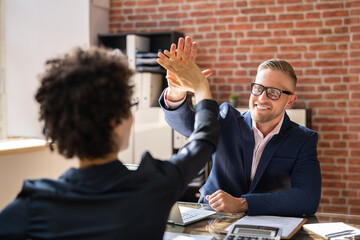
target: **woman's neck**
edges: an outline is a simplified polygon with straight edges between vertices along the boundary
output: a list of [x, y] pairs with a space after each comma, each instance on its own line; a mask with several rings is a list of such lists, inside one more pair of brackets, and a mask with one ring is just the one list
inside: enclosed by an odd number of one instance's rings
[[112, 153], [103, 157], [92, 159], [86, 158], [80, 159], [80, 168], [84, 168], [93, 166], [102, 165], [113, 161], [117, 159], [118, 157], [118, 153]]

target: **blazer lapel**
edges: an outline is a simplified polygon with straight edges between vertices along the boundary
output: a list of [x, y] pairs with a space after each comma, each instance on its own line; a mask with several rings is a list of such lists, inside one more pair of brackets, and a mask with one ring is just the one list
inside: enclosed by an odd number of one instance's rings
[[253, 181], [250, 187], [250, 192], [253, 192], [255, 188], [262, 176], [266, 168], [273, 156], [276, 151], [280, 145], [285, 139], [285, 137], [287, 133], [287, 129], [289, 126], [290, 120], [288, 116], [285, 111], [285, 113], [284, 120], [280, 130], [279, 134], [273, 136], [266, 146], [263, 152], [258, 165]]
[[247, 190], [249, 190], [250, 186], [250, 179], [252, 162], [254, 145], [255, 145], [254, 135], [252, 129], [252, 123], [250, 111], [248, 111], [241, 115], [243, 116], [245, 121], [238, 121], [242, 136], [242, 146], [244, 157], [243, 155], [245, 167], [245, 172], [246, 176], [245, 177], [247, 185]]

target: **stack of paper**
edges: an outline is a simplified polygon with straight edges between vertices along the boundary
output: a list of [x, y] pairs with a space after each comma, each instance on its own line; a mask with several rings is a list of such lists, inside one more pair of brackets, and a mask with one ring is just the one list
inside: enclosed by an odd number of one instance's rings
[[315, 234], [324, 238], [325, 239], [345, 239], [345, 237], [349, 237], [353, 236], [358, 235], [360, 234], [360, 230], [356, 228], [346, 224], [342, 222], [334, 222], [330, 223], [323, 223], [307, 224], [303, 225], [303, 228]]

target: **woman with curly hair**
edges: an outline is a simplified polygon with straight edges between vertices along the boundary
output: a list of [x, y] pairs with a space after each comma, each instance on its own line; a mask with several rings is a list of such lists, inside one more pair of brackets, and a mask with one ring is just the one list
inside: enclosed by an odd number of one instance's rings
[[41, 85], [35, 97], [40, 106], [40, 120], [44, 122], [43, 132], [51, 147], [67, 158], [78, 157], [80, 167], [67, 170], [58, 180], [47, 179], [25, 180], [21, 191], [15, 200], [0, 212], [0, 239], [162, 239], [171, 207], [182, 194], [186, 187], [210, 158], [216, 148], [219, 132], [218, 117], [218, 105], [211, 98], [207, 80], [203, 76], [201, 84], [208, 87], [196, 90], [199, 83], [184, 83], [186, 89], [193, 90], [197, 99], [195, 129], [188, 143], [167, 161], [156, 160], [146, 151], [142, 156], [141, 163], [137, 169], [132, 171], [127, 169], [118, 158], [118, 153], [128, 147], [130, 131], [133, 121], [131, 110], [132, 87], [128, 83], [134, 72], [129, 69], [126, 57], [119, 52], [96, 48], [85, 50], [79, 48], [74, 51], [61, 57], [47, 61], [45, 71], [41, 78]]

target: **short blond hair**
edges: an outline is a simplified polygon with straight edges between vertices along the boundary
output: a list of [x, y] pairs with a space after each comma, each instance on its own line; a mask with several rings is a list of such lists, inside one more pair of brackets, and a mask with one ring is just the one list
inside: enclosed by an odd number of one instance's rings
[[296, 87], [297, 81], [297, 77], [293, 68], [287, 61], [279, 59], [270, 59], [261, 63], [258, 67], [257, 73], [258, 72], [265, 69], [270, 69], [276, 71], [280, 71], [288, 75], [293, 81], [294, 87]]

